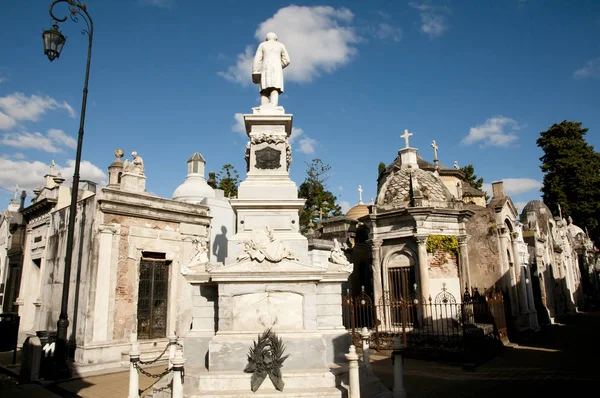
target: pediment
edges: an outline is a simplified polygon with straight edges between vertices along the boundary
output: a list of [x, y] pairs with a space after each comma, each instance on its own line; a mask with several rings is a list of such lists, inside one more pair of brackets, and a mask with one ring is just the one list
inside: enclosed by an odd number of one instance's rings
[[223, 281], [262, 281], [266, 282], [273, 281], [286, 281], [291, 280], [296, 281], [321, 280], [327, 271], [324, 267], [312, 265], [285, 259], [278, 262], [270, 262], [266, 260], [262, 262], [246, 260], [213, 268], [209, 273], [211, 280], [216, 282]]

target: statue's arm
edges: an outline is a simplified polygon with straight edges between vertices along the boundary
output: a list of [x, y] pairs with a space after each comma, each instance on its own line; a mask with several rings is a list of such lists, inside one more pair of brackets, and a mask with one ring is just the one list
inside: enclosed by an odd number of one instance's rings
[[254, 58], [253, 65], [253, 74], [256, 73], [260, 73], [262, 65], [263, 57], [263, 47], [261, 42], [261, 45], [259, 45]]
[[283, 44], [282, 46], [281, 57], [281, 62], [282, 68], [283, 68], [287, 67], [290, 63], [290, 58], [286, 48]]

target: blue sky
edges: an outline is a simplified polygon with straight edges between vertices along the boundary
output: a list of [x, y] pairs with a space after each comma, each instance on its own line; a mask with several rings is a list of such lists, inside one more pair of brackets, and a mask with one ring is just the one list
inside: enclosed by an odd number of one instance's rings
[[[565, 119], [580, 121], [588, 128], [588, 143], [600, 147], [600, 2], [592, 0], [565, 1], [521, 0], [484, 1], [478, 0], [409, 2], [374, 0], [370, 1], [284, 2], [277, 1], [89, 0], [87, 5], [95, 26], [81, 177], [103, 182], [115, 148], [122, 148], [127, 155], [136, 150], [145, 162], [148, 191], [167, 198], [185, 178], [187, 158], [197, 150], [207, 159], [207, 170], [218, 171], [224, 163], [232, 163], [245, 178], [244, 149], [247, 138], [239, 129], [239, 114], [249, 113], [258, 101], [257, 87], [250, 82], [249, 60], [266, 32], [273, 30], [290, 53], [291, 64], [285, 71], [285, 92], [279, 103], [294, 116], [292, 179], [299, 185], [305, 177], [305, 162], [317, 157], [332, 166], [329, 187], [346, 209], [358, 202], [357, 186], [362, 184], [364, 201], [375, 196], [378, 163], [393, 161], [404, 142], [399, 136], [407, 129], [414, 134], [410, 142], [426, 160], [433, 160], [432, 139], [438, 143], [440, 162], [450, 168], [456, 159], [461, 166], [471, 163], [487, 183], [502, 179], [517, 205], [539, 197], [541, 152], [534, 143], [540, 132]], [[59, 27], [68, 38], [60, 59], [50, 63], [43, 54], [41, 32], [52, 24], [48, 12], [49, 0], [29, 2], [1, 2], [0, 19], [5, 37], [0, 43], [0, 187], [12, 190], [16, 184], [30, 190], [41, 183], [52, 159], [65, 177], [70, 178], [75, 151], [88, 39], [79, 32], [85, 25], [68, 20]], [[12, 194], [0, 189], [0, 203], [7, 203]], [[56, 6], [57, 14], [66, 15], [64, 4]]]

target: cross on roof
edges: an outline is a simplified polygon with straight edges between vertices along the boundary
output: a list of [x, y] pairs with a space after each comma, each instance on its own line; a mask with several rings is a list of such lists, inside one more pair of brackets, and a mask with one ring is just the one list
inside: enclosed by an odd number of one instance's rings
[[361, 186], [361, 185], [358, 186], [359, 198], [359, 204], [363, 204], [362, 198], [362, 194], [363, 190]]
[[54, 171], [55, 164], [54, 160], [52, 160], [50, 166], [50, 173], [48, 174], [53, 175], [53, 171]]
[[400, 136], [400, 137], [405, 139], [405, 143], [406, 147], [404, 148], [409, 148], [409, 137], [413, 135], [414, 134], [410, 133], [409, 132], [406, 128], [404, 134]]
[[14, 199], [17, 199], [19, 187], [17, 183], [15, 188], [14, 195]]
[[439, 149], [437, 145], [435, 140], [433, 140], [431, 145], [434, 151], [434, 162], [437, 163], [438, 161], [437, 150]]

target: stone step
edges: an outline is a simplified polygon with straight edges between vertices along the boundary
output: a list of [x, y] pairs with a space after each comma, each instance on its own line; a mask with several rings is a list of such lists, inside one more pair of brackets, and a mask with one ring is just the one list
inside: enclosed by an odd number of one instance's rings
[[[250, 389], [252, 374], [235, 371], [222, 371], [218, 372], [188, 372], [186, 375], [186, 384], [200, 392], [207, 391], [244, 391]], [[285, 385], [285, 389], [324, 388], [332, 388], [336, 386], [336, 381], [333, 373], [327, 369], [304, 370], [286, 371], [282, 368], [282, 375]], [[260, 386], [258, 392], [263, 392], [276, 391], [271, 380], [267, 377]]]
[[184, 397], [187, 398], [258, 398], [285, 397], [289, 398], [300, 397], [334, 398], [340, 398], [347, 397], [347, 392], [336, 388], [322, 388], [300, 389], [290, 389], [284, 388], [284, 391], [279, 391], [275, 390], [271, 391], [261, 391], [260, 389], [254, 393], [249, 388], [245, 391], [210, 391], [191, 393], [184, 391]]

